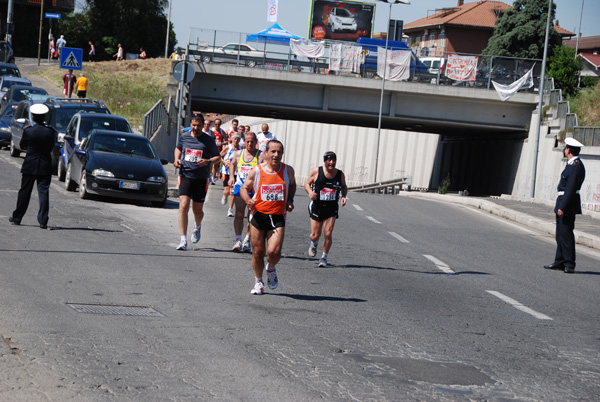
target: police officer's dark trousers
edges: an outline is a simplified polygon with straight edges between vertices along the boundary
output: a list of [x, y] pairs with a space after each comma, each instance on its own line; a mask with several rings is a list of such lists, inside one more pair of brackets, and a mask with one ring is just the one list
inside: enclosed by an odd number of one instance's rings
[[49, 189], [51, 181], [51, 175], [33, 175], [23, 174], [22, 177], [21, 187], [18, 193], [17, 204], [15, 211], [13, 213], [13, 218], [16, 222], [20, 222], [28, 208], [34, 184], [37, 182], [37, 187], [40, 205], [38, 215], [38, 221], [40, 225], [47, 225], [49, 218]]
[[575, 214], [564, 213], [562, 217], [556, 216], [556, 239], [557, 247], [555, 259], [555, 263], [563, 264], [566, 267], [575, 268], [575, 239], [574, 234]]

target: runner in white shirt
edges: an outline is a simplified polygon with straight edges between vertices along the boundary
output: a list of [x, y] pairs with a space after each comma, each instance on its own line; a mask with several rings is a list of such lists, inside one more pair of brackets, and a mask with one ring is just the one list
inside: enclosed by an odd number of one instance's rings
[[269, 132], [269, 128], [268, 124], [264, 123], [261, 127], [262, 132], [257, 135], [258, 143], [258, 147], [261, 152], [265, 152], [267, 143], [271, 140], [275, 140], [277, 139], [275, 135], [273, 133]]

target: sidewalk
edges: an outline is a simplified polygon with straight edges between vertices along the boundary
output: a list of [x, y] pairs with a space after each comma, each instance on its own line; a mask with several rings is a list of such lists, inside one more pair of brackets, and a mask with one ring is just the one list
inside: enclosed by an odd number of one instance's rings
[[[531, 228], [555, 236], [555, 229], [554, 202], [514, 197], [509, 195], [503, 195], [499, 197], [488, 197], [484, 198], [454, 195], [450, 194], [424, 193], [416, 192], [399, 192], [400, 196], [420, 198], [465, 205], [480, 209], [515, 222], [525, 227]], [[600, 250], [600, 213], [584, 210], [583, 214], [576, 217], [574, 234], [576, 243], [593, 249]]]

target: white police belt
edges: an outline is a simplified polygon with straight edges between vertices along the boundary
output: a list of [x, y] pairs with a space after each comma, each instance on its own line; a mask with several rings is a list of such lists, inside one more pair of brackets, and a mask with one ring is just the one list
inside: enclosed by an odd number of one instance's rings
[[[565, 194], [565, 192], [563, 191], [558, 191], [558, 196], [561, 196]], [[580, 190], [578, 190], [577, 189], [576, 194], [580, 194]]]

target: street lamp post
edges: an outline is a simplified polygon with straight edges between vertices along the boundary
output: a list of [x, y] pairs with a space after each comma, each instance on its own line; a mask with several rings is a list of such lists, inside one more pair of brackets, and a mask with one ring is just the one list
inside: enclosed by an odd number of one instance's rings
[[170, 33], [171, 12], [171, 0], [169, 0], [168, 10], [167, 29], [166, 37], [165, 50], [165, 58], [169, 57], [168, 56], [168, 49]]
[[374, 176], [373, 181], [376, 182], [377, 180], [377, 174], [379, 158], [379, 151], [381, 131], [383, 101], [387, 67], [388, 44], [389, 42], [389, 28], [391, 20], [392, 5], [397, 3], [404, 4], [410, 4], [410, 0], [375, 0], [378, 1], [384, 1], [389, 3], [389, 9], [387, 29], [386, 40], [384, 63], [380, 100], [378, 122], [378, 129], [376, 147], [376, 154], [374, 172]]

